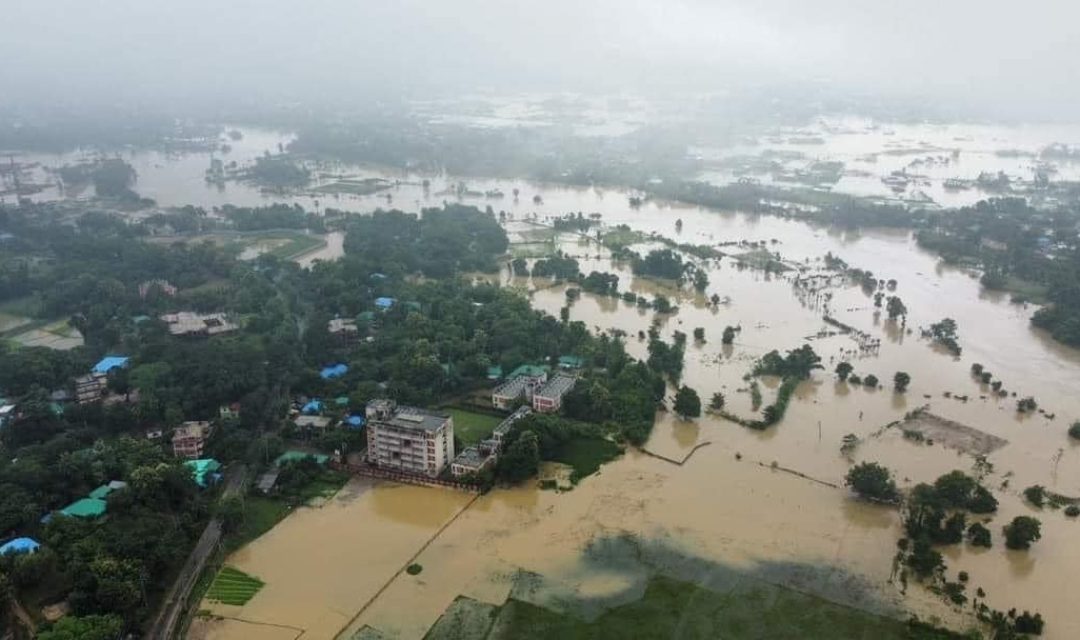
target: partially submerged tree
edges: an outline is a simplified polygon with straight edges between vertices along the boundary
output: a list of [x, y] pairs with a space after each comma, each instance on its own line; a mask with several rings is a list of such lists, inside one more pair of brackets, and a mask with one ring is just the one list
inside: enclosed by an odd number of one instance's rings
[[845, 479], [845, 484], [853, 489], [860, 497], [883, 502], [895, 502], [899, 494], [895, 483], [891, 476], [891, 472], [886, 468], [875, 462], [863, 462], [849, 469]]
[[697, 417], [701, 415], [701, 402], [696, 390], [684, 385], [677, 391], [674, 405], [674, 409], [676, 413], [684, 419], [692, 417]]
[[840, 381], [845, 381], [854, 370], [854, 366], [850, 363], [845, 361], [839, 363], [836, 367], [835, 372]]
[[905, 392], [911, 380], [911, 377], [907, 372], [899, 371], [895, 373], [893, 381], [894, 385], [894, 390], [899, 393]]
[[1041, 524], [1038, 519], [1028, 516], [1017, 516], [1008, 524], [1004, 526], [1003, 531], [1005, 538], [1006, 547], [1015, 550], [1025, 550], [1030, 548], [1030, 545], [1041, 538]]

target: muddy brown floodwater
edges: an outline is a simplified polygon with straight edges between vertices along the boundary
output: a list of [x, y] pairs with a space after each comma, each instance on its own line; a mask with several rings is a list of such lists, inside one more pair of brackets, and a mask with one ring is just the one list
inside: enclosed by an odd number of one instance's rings
[[[299, 509], [271, 532], [229, 558], [228, 563], [265, 581], [268, 585], [243, 608], [209, 606], [226, 619], [198, 626], [207, 638], [248, 638], [254, 623], [308, 638], [347, 637], [366, 624], [400, 638], [420, 638], [458, 594], [499, 604], [511, 593], [521, 572], [542, 576], [544, 588], [514, 594], [552, 607], [595, 598], [634, 598], [648, 569], [603, 568], [583, 563], [591, 544], [620, 535], [664, 544], [687, 554], [859, 606], [888, 613], [915, 612], [963, 628], [970, 619], [915, 584], [904, 595], [890, 578], [901, 521], [896, 510], [857, 502], [839, 485], [852, 462], [879, 461], [892, 469], [904, 488], [957, 468], [974, 473], [975, 460], [962, 443], [980, 439], [916, 444], [888, 425], [926, 405], [941, 425], [953, 420], [987, 436], [992, 467], [984, 479], [1001, 502], [991, 524], [996, 544], [987, 551], [959, 545], [944, 548], [950, 580], [962, 569], [970, 574], [969, 592], [983, 587], [990, 607], [1039, 610], [1048, 621], [1045, 638], [1080, 638], [1080, 622], [1064, 584], [1080, 571], [1076, 524], [1054, 509], [1037, 510], [1024, 503], [1019, 492], [1034, 483], [1068, 496], [1080, 495], [1080, 449], [1065, 436], [1068, 425], [1080, 415], [1080, 356], [1029, 327], [1031, 310], [983, 293], [973, 274], [942, 267], [904, 232], [831, 233], [786, 220], [682, 210], [683, 233], [675, 233], [674, 216], [625, 210], [613, 220], [684, 241], [779, 240], [770, 247], [815, 272], [826, 250], [898, 284], [896, 292], [909, 308], [908, 331], [876, 315], [871, 297], [855, 285], [834, 281], [827, 309], [838, 319], [882, 341], [878, 352], [850, 356], [856, 342], [823, 322], [826, 298], [798, 292], [791, 274], [780, 276], [737, 267], [731, 258], [709, 265], [710, 288], [703, 295], [633, 276], [596, 244], [571, 235], [559, 238], [559, 247], [580, 259], [582, 269], [617, 272], [621, 287], [648, 296], [663, 293], [678, 303], [678, 312], [664, 317], [617, 300], [585, 294], [570, 306], [570, 316], [596, 331], [623, 330], [631, 353], [644, 358], [647, 346], [636, 337], [658, 317], [663, 335], [704, 327], [706, 343], [688, 343], [684, 380], [707, 400], [714, 391], [724, 391], [730, 411], [750, 417], [751, 403], [743, 376], [765, 351], [811, 344], [827, 366], [798, 388], [784, 421], [760, 433], [709, 415], [686, 423], [661, 412], [646, 450], [679, 461], [693, 454], [682, 467], [632, 450], [568, 492], [538, 491], [534, 486], [497, 490], [477, 499], [455, 492], [356, 480], [324, 507]], [[995, 399], [969, 374], [972, 362], [980, 362], [1011, 391], [1036, 397], [1049, 415], [1018, 416], [1014, 398]], [[999, 527], [1019, 513], [1037, 515], [1043, 522], [1043, 538], [1028, 552], [1006, 551]], [[964, 357], [952, 358], [918, 337], [918, 328], [945, 317], [957, 319]], [[565, 286], [514, 278], [504, 271], [499, 281], [529, 291], [535, 307], [556, 315], [565, 302]], [[885, 388], [870, 389], [837, 382], [829, 372], [843, 358], [850, 358], [858, 375], [877, 374]], [[900, 369], [913, 377], [906, 394], [891, 392], [891, 376]], [[723, 347], [718, 340], [725, 325], [742, 326], [734, 345]], [[861, 438], [853, 453], [843, 456], [839, 447], [847, 433]], [[775, 393], [778, 381], [762, 381], [766, 405]], [[706, 300], [713, 292], [730, 300], [714, 308]], [[414, 577], [401, 570], [412, 561], [424, 566]], [[776, 571], [785, 563], [804, 569]]]

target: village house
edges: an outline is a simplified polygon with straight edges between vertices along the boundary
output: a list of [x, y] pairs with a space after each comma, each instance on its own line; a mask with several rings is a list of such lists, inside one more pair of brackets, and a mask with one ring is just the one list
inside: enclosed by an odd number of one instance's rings
[[335, 424], [331, 418], [327, 416], [311, 415], [299, 415], [293, 419], [294, 424], [299, 428], [303, 430], [311, 430], [319, 432], [324, 432]]
[[161, 315], [160, 319], [165, 322], [171, 335], [178, 336], [207, 337], [230, 332], [235, 330], [239, 327], [227, 319], [224, 313], [202, 314], [184, 311], [175, 313]]
[[172, 441], [174, 456], [192, 460], [201, 458], [207, 441], [212, 431], [211, 423], [205, 421], [191, 421], [185, 422], [174, 430]]
[[413, 407], [398, 406], [394, 401], [382, 399], [369, 402], [366, 408], [367, 456], [368, 463], [379, 468], [432, 477], [438, 476], [454, 457], [453, 421], [450, 416]]
[[576, 384], [576, 377], [562, 374], [556, 374], [544, 386], [534, 392], [532, 400], [533, 409], [542, 413], [549, 413], [558, 411], [561, 407], [563, 398]]
[[333, 318], [328, 323], [328, 331], [336, 340], [345, 345], [353, 344], [359, 339], [359, 329], [355, 320], [349, 319]]

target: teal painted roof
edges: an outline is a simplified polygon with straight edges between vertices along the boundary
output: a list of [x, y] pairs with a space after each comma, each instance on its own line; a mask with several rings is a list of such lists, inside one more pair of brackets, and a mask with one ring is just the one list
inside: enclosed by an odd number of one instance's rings
[[570, 355], [564, 355], [559, 357], [559, 366], [565, 368], [580, 368], [585, 364], [582, 357]]
[[549, 367], [545, 365], [538, 365], [526, 364], [518, 367], [512, 371], [508, 378], [512, 379], [522, 375], [537, 376], [548, 374]]
[[99, 499], [105, 499], [111, 492], [112, 494], [113, 489], [107, 485], [103, 485], [98, 487], [92, 491], [88, 494], [90, 498]]
[[66, 516], [83, 518], [88, 517], [98, 517], [104, 514], [107, 509], [107, 505], [105, 501], [97, 498], [83, 498], [67, 506], [59, 512]]

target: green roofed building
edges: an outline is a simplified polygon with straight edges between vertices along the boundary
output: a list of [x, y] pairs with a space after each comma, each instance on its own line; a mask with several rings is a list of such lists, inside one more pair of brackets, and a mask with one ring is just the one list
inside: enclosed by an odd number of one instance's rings
[[544, 365], [525, 364], [518, 367], [512, 371], [508, 377], [511, 380], [520, 376], [539, 377], [546, 377], [551, 367]]
[[372, 324], [375, 320], [375, 313], [371, 311], [365, 311], [360, 313], [357, 317], [357, 324]]
[[497, 380], [501, 379], [503, 375], [503, 371], [501, 366], [496, 365], [487, 368], [487, 379], [492, 380]]
[[290, 450], [282, 454], [276, 459], [274, 464], [279, 467], [286, 463], [300, 460], [310, 458], [320, 465], [326, 464], [330, 457], [323, 454], [313, 454], [294, 450]]
[[208, 486], [208, 480], [211, 475], [219, 471], [222, 466], [216, 459], [199, 459], [187, 461], [183, 464], [188, 468], [191, 469], [195, 480], [199, 486], [204, 488]]
[[565, 369], [581, 369], [584, 365], [584, 359], [578, 356], [568, 355], [564, 355], [559, 357], [558, 363], [560, 368]]
[[60, 513], [66, 516], [82, 518], [96, 518], [104, 515], [107, 509], [107, 505], [104, 500], [96, 498], [84, 498], [75, 502], [60, 510]]
[[107, 485], [102, 485], [95, 489], [89, 493], [89, 497], [95, 499], [104, 500], [111, 492], [112, 494], [113, 489]]

